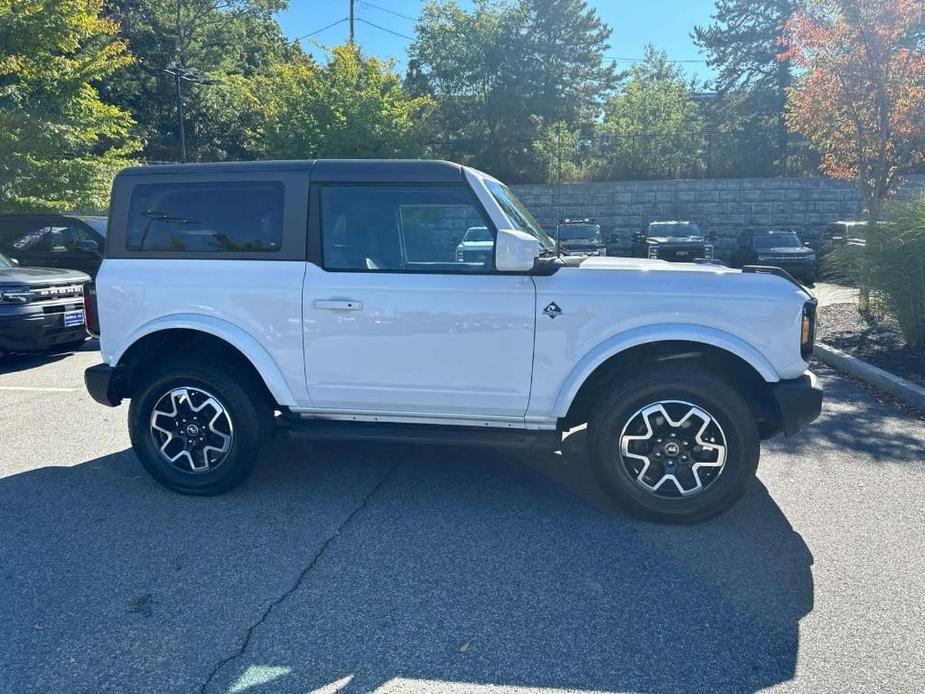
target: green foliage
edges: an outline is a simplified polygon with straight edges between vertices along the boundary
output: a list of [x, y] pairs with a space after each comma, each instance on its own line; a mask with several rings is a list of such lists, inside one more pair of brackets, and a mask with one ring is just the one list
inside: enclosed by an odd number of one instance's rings
[[582, 0], [520, 0], [512, 3], [478, 0], [471, 11], [464, 10], [454, 0], [432, 1], [424, 7], [417, 25], [417, 38], [408, 50], [410, 58], [406, 84], [412, 93], [433, 95], [438, 103], [434, 130], [441, 143], [433, 148], [433, 155], [465, 161], [509, 180], [535, 180], [537, 166], [544, 166], [535, 159], [534, 141], [543, 140], [540, 123], [568, 122], [571, 129], [590, 130], [600, 112], [602, 96], [616, 84], [616, 72], [602, 60], [611, 31]]
[[702, 151], [705, 146], [704, 121], [689, 85], [678, 68], [669, 63], [666, 55], [650, 46], [646, 49], [644, 61], [629, 69], [628, 79], [620, 93], [612, 97], [606, 104], [604, 118], [600, 131], [607, 143], [601, 165], [603, 174], [608, 177], [627, 178], [687, 177], [697, 172], [703, 161]]
[[253, 157], [244, 147], [247, 134], [261, 116], [253, 96], [251, 79], [302, 53], [285, 39], [273, 14], [288, 6], [284, 0], [106, 0], [106, 12], [119, 26], [137, 60], [118, 80], [107, 81], [103, 87], [107, 98], [131, 112], [137, 121], [136, 132], [145, 143], [144, 158], [155, 161], [178, 161], [180, 157], [176, 115], [174, 78], [163, 71], [173, 62], [204, 72], [220, 82], [214, 86], [182, 82], [188, 154], [191, 161], [221, 159], [244, 159]]
[[257, 156], [275, 158], [349, 157], [391, 157], [414, 156], [421, 151], [428, 117], [434, 105], [430, 96], [411, 97], [402, 89], [400, 79], [392, 70], [393, 64], [362, 56], [358, 48], [346, 45], [333, 49], [331, 61], [320, 67], [308, 59], [280, 64], [258, 82], [260, 109], [264, 116], [251, 137]]
[[908, 344], [913, 347], [925, 347], [925, 193], [910, 200], [894, 201], [886, 208], [888, 222], [867, 225], [862, 232], [867, 245], [848, 244], [834, 247], [825, 259], [825, 273], [836, 280], [861, 287], [862, 309], [891, 315], [896, 319]]
[[92, 84], [110, 77], [132, 61], [124, 43], [116, 38], [116, 26], [100, 17], [102, 0], [61, 0], [53, 3], [34, 0], [0, 0], [0, 211], [57, 210], [97, 210], [105, 208], [113, 172], [125, 165], [137, 146], [128, 134], [132, 119], [127, 112], [102, 100]]
[[776, 60], [782, 49], [778, 41], [784, 34], [786, 24], [800, 6], [800, 0], [717, 0], [712, 24], [706, 27], [694, 27], [694, 42], [709, 55], [709, 65], [717, 71], [715, 87], [720, 99], [707, 112], [714, 130], [739, 134], [734, 138], [725, 138], [714, 153], [715, 170], [721, 174], [764, 176], [785, 173], [794, 165], [789, 149], [789, 138], [784, 117], [787, 90], [792, 83], [792, 69], [789, 61]]
[[549, 126], [539, 125], [538, 139], [533, 142], [533, 152], [539, 164], [543, 180], [550, 183], [572, 182], [586, 179], [591, 175], [589, 155], [583, 146], [578, 129], [570, 129], [565, 121], [559, 121]]

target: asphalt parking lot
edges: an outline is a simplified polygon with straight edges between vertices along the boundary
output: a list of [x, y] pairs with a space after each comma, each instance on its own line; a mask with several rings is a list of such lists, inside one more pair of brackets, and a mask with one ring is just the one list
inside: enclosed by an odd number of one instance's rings
[[82, 369], [99, 360], [91, 345], [78, 354], [50, 357], [7, 357], [0, 367], [0, 692], [264, 692], [751, 691], [771, 687], [800, 692], [925, 691], [925, 422], [822, 370], [828, 397], [822, 418], [797, 438], [766, 443], [757, 483], [737, 507], [721, 518], [691, 528], [654, 525], [630, 519], [598, 495], [584, 460], [582, 432], [567, 438], [562, 455], [538, 457], [442, 448], [275, 443], [251, 480], [232, 494], [206, 500], [166, 492], [145, 475], [129, 450], [124, 407], [109, 410], [92, 402], [82, 389]]

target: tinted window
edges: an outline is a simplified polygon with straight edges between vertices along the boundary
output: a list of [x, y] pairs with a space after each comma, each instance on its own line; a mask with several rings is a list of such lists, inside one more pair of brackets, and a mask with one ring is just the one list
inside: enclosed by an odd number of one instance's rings
[[764, 235], [755, 235], [753, 244], [755, 249], [784, 248], [794, 248], [801, 247], [802, 244], [797, 236], [792, 234], [768, 234]]
[[11, 253], [65, 253], [74, 252], [77, 241], [88, 239], [88, 234], [82, 227], [68, 226], [45, 226], [39, 229], [24, 234], [13, 241], [9, 249]]
[[275, 252], [281, 247], [283, 218], [283, 185], [277, 182], [222, 182], [218, 183], [171, 183], [138, 185], [133, 189], [127, 228], [126, 246], [129, 251], [191, 252]]
[[677, 237], [698, 236], [702, 235], [697, 225], [690, 223], [680, 223], [676, 224], [664, 223], [658, 224], [650, 224], [648, 231], [648, 235], [654, 237]]
[[483, 272], [493, 267], [493, 244], [477, 249], [458, 248], [471, 227], [487, 227], [487, 223], [468, 189], [461, 186], [369, 186], [329, 186], [321, 189], [321, 217], [324, 265], [326, 269], [347, 270], [441, 272]]
[[492, 197], [501, 208], [514, 229], [532, 235], [539, 240], [541, 247], [548, 250], [555, 250], [555, 242], [546, 235], [542, 228], [527, 208], [513, 193], [508, 187], [494, 180], [485, 180], [485, 185]]
[[601, 233], [599, 225], [580, 225], [569, 224], [565, 225], [560, 225], [558, 230], [560, 240], [592, 239], [597, 240], [601, 240]]

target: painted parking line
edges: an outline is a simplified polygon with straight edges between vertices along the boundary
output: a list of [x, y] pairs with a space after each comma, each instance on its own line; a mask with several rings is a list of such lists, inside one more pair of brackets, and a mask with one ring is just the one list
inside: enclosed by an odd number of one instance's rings
[[82, 389], [76, 387], [72, 388], [58, 387], [10, 386], [4, 386], [0, 385], [0, 391], [11, 391], [34, 392], [74, 392]]

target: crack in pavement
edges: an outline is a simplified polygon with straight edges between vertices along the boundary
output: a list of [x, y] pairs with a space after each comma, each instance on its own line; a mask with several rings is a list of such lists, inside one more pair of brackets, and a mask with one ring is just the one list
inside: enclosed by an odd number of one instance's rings
[[243, 641], [236, 651], [220, 660], [212, 669], [200, 689], [200, 694], [205, 694], [213, 680], [225, 666], [244, 655], [248, 648], [256, 629], [266, 622], [273, 610], [301, 587], [308, 575], [314, 568], [333, 542], [349, 525], [357, 514], [365, 509], [372, 497], [380, 490], [403, 461], [399, 460], [390, 467], [381, 478], [325, 540], [321, 544], [306, 567], [302, 570], [292, 586], [269, 604], [258, 620], [248, 628]]

